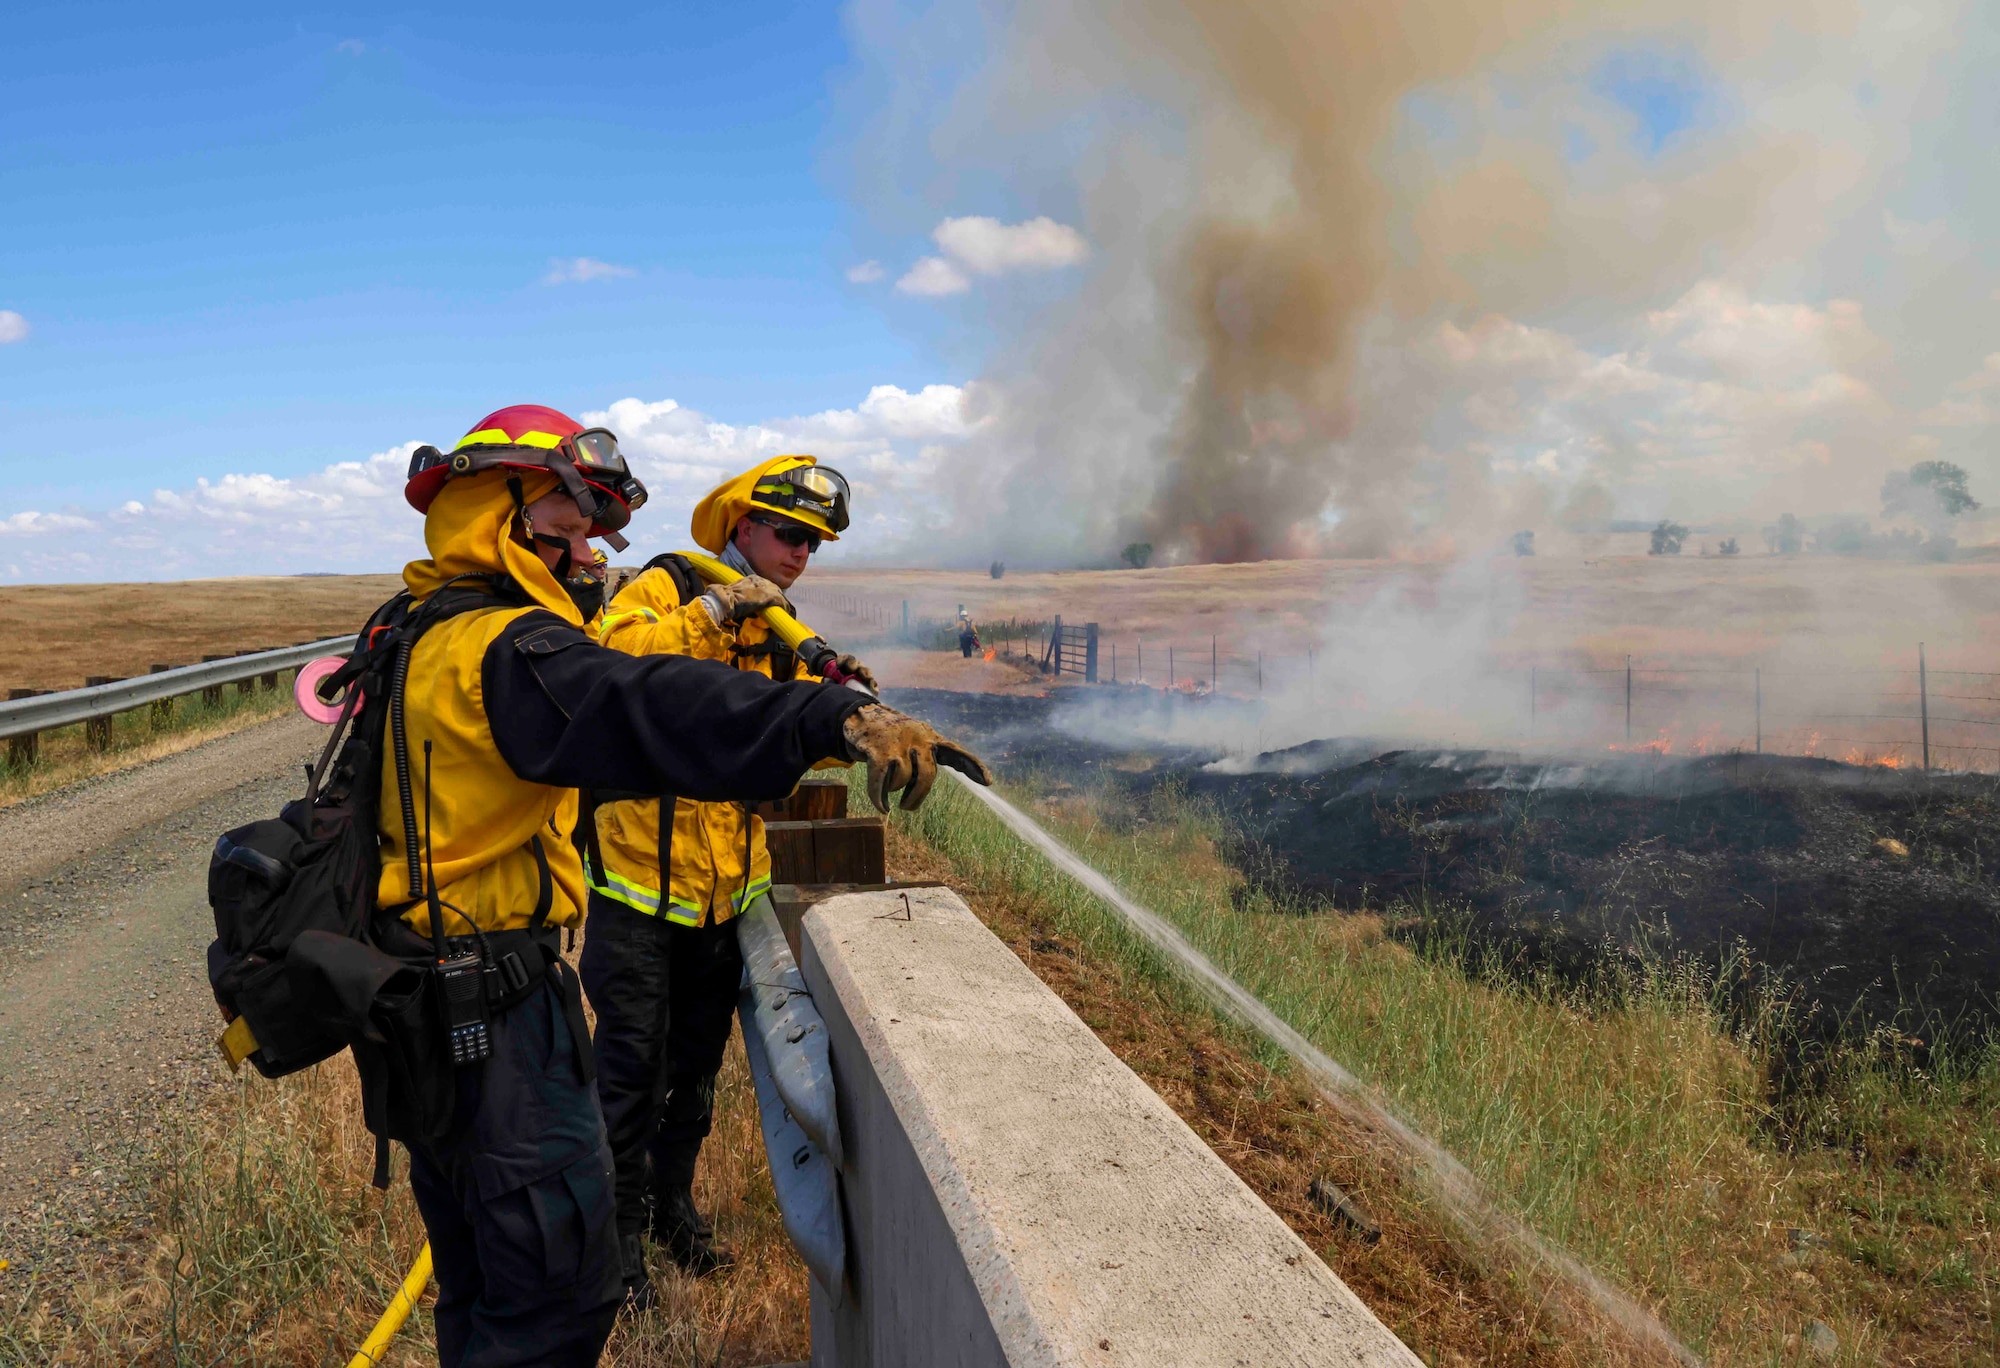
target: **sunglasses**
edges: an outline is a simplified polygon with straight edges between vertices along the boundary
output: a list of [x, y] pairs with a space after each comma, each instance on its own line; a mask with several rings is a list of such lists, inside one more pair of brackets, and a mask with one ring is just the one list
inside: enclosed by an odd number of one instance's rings
[[804, 547], [811, 553], [818, 551], [823, 539], [818, 531], [794, 523], [782, 523], [762, 518], [751, 517], [750, 520], [770, 529], [776, 538], [791, 548]]

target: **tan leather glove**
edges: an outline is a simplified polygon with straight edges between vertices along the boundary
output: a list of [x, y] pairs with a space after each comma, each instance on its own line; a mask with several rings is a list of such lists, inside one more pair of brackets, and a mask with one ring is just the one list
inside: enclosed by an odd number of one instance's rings
[[945, 739], [926, 723], [879, 704], [869, 704], [852, 713], [844, 722], [844, 734], [854, 759], [867, 763], [869, 797], [880, 812], [888, 812], [888, 794], [901, 789], [901, 808], [914, 811], [923, 802], [935, 781], [937, 764], [944, 764], [982, 785], [991, 785], [992, 775], [975, 754]]
[[838, 657], [836, 664], [839, 670], [845, 675], [856, 680], [866, 686], [870, 693], [879, 695], [880, 689], [871, 671], [853, 654], [846, 654]]
[[788, 602], [778, 585], [756, 575], [746, 575], [728, 584], [710, 584], [704, 595], [729, 624], [738, 624], [767, 608], [788, 606]]

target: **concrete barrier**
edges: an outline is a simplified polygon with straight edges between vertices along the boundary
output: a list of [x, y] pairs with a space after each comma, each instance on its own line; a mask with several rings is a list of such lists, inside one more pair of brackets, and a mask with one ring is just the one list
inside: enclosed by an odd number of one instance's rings
[[845, 1157], [841, 1180], [849, 1237], [847, 1289], [813, 1289], [813, 1364], [818, 1368], [925, 1368], [1048, 1365], [1416, 1365], [1420, 1362], [1247, 1186], [946, 888], [844, 894], [811, 907], [800, 926], [801, 969], [828, 1029]]

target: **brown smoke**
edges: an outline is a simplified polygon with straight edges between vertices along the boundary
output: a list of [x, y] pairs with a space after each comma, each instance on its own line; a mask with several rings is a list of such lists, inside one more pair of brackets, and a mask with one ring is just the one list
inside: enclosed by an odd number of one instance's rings
[[975, 459], [1012, 471], [1003, 487], [962, 480], [967, 512], [991, 523], [995, 507], [1007, 507], [1011, 546], [1116, 545], [1122, 536], [1154, 541], [1168, 557], [1209, 561], [1317, 554], [1439, 554], [1498, 516], [1549, 502], [1544, 491], [1496, 491], [1480, 448], [1430, 450], [1423, 420], [1457, 395], [1413, 353], [1426, 328], [1504, 310], [1523, 317], [1588, 298], [1632, 307], [1687, 285], [1712, 253], [1740, 246], [1768, 226], [1774, 190], [1815, 155], [1792, 139], [1746, 136], [1711, 157], [1591, 192], [1572, 186], [1554, 144], [1476, 133], [1472, 152], [1447, 165], [1400, 154], [1396, 141], [1412, 92], [1455, 89], [1496, 72], [1526, 79], [1567, 44], [1614, 42], [1623, 34], [1669, 35], [1717, 66], [1768, 47], [1777, 28], [1795, 36], [1842, 26], [1843, 7], [1806, 0], [1694, 5], [1653, 0], [1607, 10], [1563, 0], [1418, 0], [1379, 4], [1299, 0], [1109, 0], [1093, 5], [1024, 0], [1006, 20], [1000, 58], [932, 139], [948, 160], [969, 129], [1011, 124], [1025, 140], [1096, 119], [1099, 149], [1081, 163], [1087, 231], [1099, 250], [1092, 281], [1074, 306], [1026, 332], [1018, 353], [987, 376], [995, 423]]

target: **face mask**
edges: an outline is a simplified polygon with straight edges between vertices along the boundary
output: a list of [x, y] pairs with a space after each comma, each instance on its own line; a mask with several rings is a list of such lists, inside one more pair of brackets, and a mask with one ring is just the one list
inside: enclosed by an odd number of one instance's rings
[[605, 596], [605, 581], [587, 574], [561, 580], [563, 588], [586, 622], [594, 618], [602, 608]]

